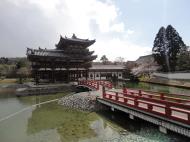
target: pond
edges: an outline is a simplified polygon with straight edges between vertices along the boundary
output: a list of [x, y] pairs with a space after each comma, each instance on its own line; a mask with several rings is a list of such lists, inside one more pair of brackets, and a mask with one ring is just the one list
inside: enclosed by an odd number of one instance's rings
[[175, 87], [164, 85], [155, 84], [142, 82], [136, 83], [138, 82], [132, 82], [128, 81], [126, 82], [118, 82], [119, 87], [120, 86], [124, 86], [123, 85], [127, 87], [128, 88], [136, 88], [140, 89], [153, 91], [160, 92], [175, 94], [183, 94], [190, 95], [190, 89], [186, 89], [178, 87]]
[[130, 120], [127, 115], [121, 112], [102, 111], [100, 112], [88, 112], [75, 110], [63, 107], [56, 102], [58, 101], [50, 102], [45, 104], [37, 105], [38, 103], [56, 99], [64, 96], [69, 93], [63, 93], [55, 94], [44, 96], [34, 96], [22, 97], [18, 98], [13, 95], [15, 94], [0, 94], [0, 141], [3, 142], [79, 142], [94, 142], [113, 141], [117, 141], [121, 140], [129, 142], [139, 141], [156, 142], [175, 142], [188, 139], [173, 133], [166, 135], [159, 132], [157, 126], [153, 126], [152, 124], [142, 121], [138, 121]]

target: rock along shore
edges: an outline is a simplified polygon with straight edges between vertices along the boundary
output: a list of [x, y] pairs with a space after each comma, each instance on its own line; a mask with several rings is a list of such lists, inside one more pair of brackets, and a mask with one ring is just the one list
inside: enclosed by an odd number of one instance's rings
[[58, 103], [66, 107], [70, 108], [77, 109], [85, 111], [96, 111], [101, 110], [106, 107], [101, 105], [101, 104], [96, 101], [97, 94], [96, 96], [93, 92], [94, 91], [90, 92], [91, 91], [87, 92], [81, 92], [70, 96], [66, 96], [61, 99], [60, 99]]

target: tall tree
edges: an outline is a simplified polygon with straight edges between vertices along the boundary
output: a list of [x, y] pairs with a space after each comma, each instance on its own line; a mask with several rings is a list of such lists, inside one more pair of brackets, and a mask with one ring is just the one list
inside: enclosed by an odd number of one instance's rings
[[162, 71], [166, 71], [166, 72], [170, 71], [174, 71], [176, 70], [177, 62], [177, 57], [180, 53], [181, 52], [186, 50], [186, 46], [182, 40], [182, 39], [174, 28], [170, 25], [168, 25], [166, 29], [163, 27], [161, 27], [154, 41], [154, 45], [152, 51], [154, 57], [157, 63], [162, 66]]
[[162, 71], [168, 71], [169, 69], [169, 64], [167, 56], [168, 52], [168, 42], [166, 38], [166, 31], [164, 27], [162, 27], [158, 30], [160, 31], [158, 32], [154, 41], [154, 44], [152, 49], [152, 53], [156, 62], [160, 65], [162, 66]]
[[177, 56], [182, 52], [186, 51], [187, 49], [187, 48], [182, 39], [179, 35], [177, 31], [170, 25], [168, 25], [166, 31], [166, 37], [169, 43], [168, 46], [169, 51], [168, 54], [170, 65], [170, 67], [171, 71], [175, 71], [177, 64]]

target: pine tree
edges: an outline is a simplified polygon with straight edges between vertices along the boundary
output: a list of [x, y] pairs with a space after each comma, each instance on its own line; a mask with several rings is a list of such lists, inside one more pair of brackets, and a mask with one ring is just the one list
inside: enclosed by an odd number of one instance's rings
[[166, 29], [166, 37], [169, 42], [168, 45], [168, 52], [169, 50], [168, 54], [169, 62], [171, 71], [175, 71], [176, 70], [177, 62], [177, 56], [182, 52], [187, 50], [186, 47], [186, 46], [183, 41], [181, 37], [179, 35], [177, 31], [170, 25], [168, 25]]
[[176, 69], [178, 57], [182, 52], [187, 51], [187, 48], [182, 39], [179, 35], [177, 31], [170, 25], [168, 25], [166, 29], [163, 27], [161, 27], [154, 41], [154, 45], [152, 51], [154, 57], [156, 62], [162, 67], [162, 71], [168, 72], [169, 71], [175, 71]]
[[166, 31], [164, 27], [162, 27], [158, 30], [160, 31], [158, 32], [154, 41], [154, 44], [152, 50], [153, 55], [155, 60], [158, 64], [162, 66], [162, 71], [168, 71], [169, 69], [167, 59], [168, 49], [168, 42], [166, 38]]

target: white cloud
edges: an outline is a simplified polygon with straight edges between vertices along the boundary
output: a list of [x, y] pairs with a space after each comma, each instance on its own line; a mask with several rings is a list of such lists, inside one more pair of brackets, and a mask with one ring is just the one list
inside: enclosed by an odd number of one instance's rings
[[109, 60], [114, 61], [116, 57], [124, 57], [126, 61], [131, 60], [136, 60], [139, 56], [146, 55], [150, 54], [151, 50], [151, 48], [147, 46], [142, 46], [132, 43], [131, 42], [126, 40], [122, 40], [118, 38], [112, 38], [114, 39], [110, 39], [105, 42], [106, 41], [101, 40], [96, 43], [95, 44], [95, 45], [91, 47], [91, 49], [96, 51], [96, 52], [99, 56], [99, 60], [101, 57], [101, 56], [105, 54], [108, 58]]
[[134, 30], [132, 30], [128, 29], [127, 32], [128, 35], [134, 34]]
[[110, 31], [117, 32], [124, 32], [124, 23], [117, 23], [119, 24], [115, 24], [110, 27]]
[[[89, 27], [91, 20], [94, 20], [98, 26], [99, 30], [103, 33], [110, 32], [122, 32], [124, 29], [124, 23], [121, 22], [117, 20], [118, 14], [118, 10], [114, 4], [110, 1], [103, 2], [96, 0], [82, 0], [78, 1], [74, 0], [63, 0], [65, 1], [57, 0], [53, 0], [55, 1], [49, 0], [29, 0], [30, 4], [35, 4], [44, 12], [46, 16], [53, 19], [57, 19], [56, 22], [60, 22], [60, 23], [64, 24], [64, 22], [68, 20], [71, 23], [70, 28], [74, 28], [76, 30], [80, 33], [81, 32], [84, 34], [88, 34], [88, 36], [90, 31]], [[57, 17], [55, 16], [61, 17], [63, 17], [58, 19], [57, 18]], [[67, 19], [64, 17], [66, 15]], [[79, 31], [77, 30], [80, 29]]]
[[[111, 60], [113, 60], [120, 55], [128, 60], [133, 60], [137, 58], [141, 55], [146, 54], [149, 49], [148, 47], [142, 47], [134, 43], [131, 43], [126, 37], [133, 34], [134, 35], [136, 31], [129, 29], [125, 29], [125, 25], [123, 21], [119, 20], [121, 12], [114, 4], [113, 0], [102, 1], [96, 0], [29, 0], [4, 0], [4, 5], [0, 5], [0, 17], [2, 17], [0, 20], [0, 30], [3, 31], [2, 38], [0, 34], [0, 46], [2, 47], [0, 56], [21, 56], [25, 55], [26, 50], [26, 46], [34, 48], [39, 46], [49, 48], [54, 48], [54, 44], [58, 42], [60, 34], [64, 36], [71, 36], [73, 32], [80, 38], [91, 38], [89, 39], [97, 38], [96, 43], [91, 47], [99, 57], [105, 53]], [[15, 52], [10, 52], [13, 47], [18, 50]], [[91, 27], [92, 21], [97, 27]], [[13, 24], [10, 26], [8, 25]]]

